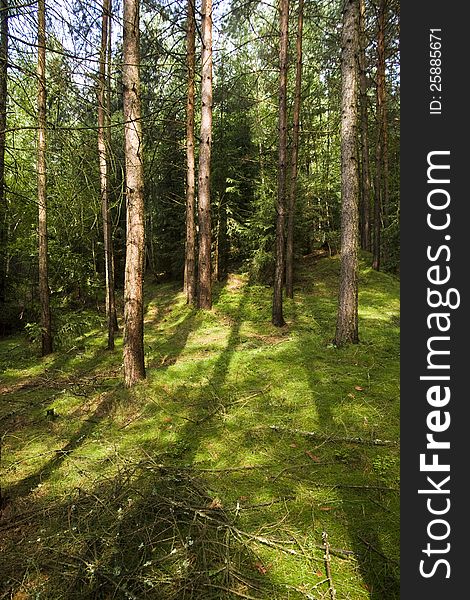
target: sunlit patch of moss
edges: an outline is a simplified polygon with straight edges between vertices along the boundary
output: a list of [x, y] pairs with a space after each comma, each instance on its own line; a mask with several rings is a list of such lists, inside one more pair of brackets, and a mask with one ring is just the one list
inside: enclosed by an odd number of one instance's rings
[[[266, 286], [249, 286], [246, 275], [233, 275], [214, 286], [214, 310], [201, 312], [187, 306], [180, 288], [174, 284], [146, 285], [145, 348], [147, 379], [128, 391], [122, 384], [122, 336], [116, 336], [116, 352], [106, 351], [106, 329], [90, 328], [66, 351], [39, 360], [23, 337], [0, 341], [0, 364], [4, 369], [4, 401], [0, 414], [6, 417], [3, 456], [4, 483], [23, 512], [57, 506], [57, 512], [32, 522], [23, 542], [11, 532], [6, 545], [11, 560], [4, 568], [15, 569], [36, 592], [35, 577], [25, 564], [34, 556], [36, 571], [45, 572], [47, 559], [34, 540], [52, 538], [60, 556], [80, 556], [69, 572], [89, 586], [102, 568], [108, 577], [131, 582], [131, 576], [112, 556], [135, 560], [137, 581], [158, 581], [161, 600], [169, 597], [167, 583], [190, 572], [191, 564], [211, 556], [186, 543], [193, 522], [204, 517], [190, 512], [216, 503], [215, 514], [244, 533], [225, 534], [210, 547], [215, 559], [206, 568], [217, 574], [225, 561], [213, 548], [243, 548], [245, 558], [237, 564], [244, 578], [256, 577], [258, 592], [240, 588], [267, 600], [327, 595], [321, 533], [327, 530], [331, 547], [348, 552], [331, 556], [337, 596], [359, 600], [370, 597], [367, 586], [375, 585], [384, 600], [397, 598], [399, 456], [397, 446], [381, 447], [331, 441], [330, 437], [399, 439], [398, 281], [370, 269], [367, 255], [360, 255], [360, 344], [340, 349], [333, 348], [337, 301], [338, 257], [303, 261], [299, 266], [295, 299], [285, 301], [286, 327], [279, 329], [270, 324], [272, 293]], [[160, 508], [152, 498], [163, 490], [170, 502], [187, 501], [186, 512], [174, 505], [163, 520], [168, 542], [156, 544], [153, 554], [145, 555], [144, 539], [152, 538]], [[52, 573], [40, 591], [45, 600], [60, 597], [63, 581]], [[125, 547], [108, 533], [121, 523], [120, 535], [124, 537], [126, 513], [129, 518]], [[184, 494], [194, 485], [204, 495], [190, 501]], [[149, 516], [132, 507], [140, 502], [153, 507]], [[259, 537], [277, 541], [284, 550], [261, 543]], [[306, 437], [294, 430], [317, 432], [320, 439]], [[74, 517], [80, 505], [89, 522]], [[212, 576], [212, 581], [225, 582], [223, 572]], [[367, 542], [387, 558], [368, 550]], [[161, 551], [164, 563], [151, 559]], [[85, 563], [99, 570], [85, 573]], [[212, 521], [207, 520], [202, 530], [210, 529]]]

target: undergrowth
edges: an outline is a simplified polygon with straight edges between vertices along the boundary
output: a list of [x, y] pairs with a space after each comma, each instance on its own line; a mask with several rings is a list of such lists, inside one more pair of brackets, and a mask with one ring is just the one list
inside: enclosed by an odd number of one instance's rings
[[[367, 256], [360, 262], [360, 344], [340, 349], [333, 347], [339, 259], [306, 257], [299, 266], [294, 300], [285, 301], [286, 328], [278, 329], [269, 324], [271, 289], [248, 284], [245, 275], [232, 275], [215, 289], [213, 311], [200, 313], [186, 306], [181, 290], [173, 284], [147, 285], [145, 327], [147, 380], [129, 391], [122, 386], [121, 337], [116, 339], [116, 353], [107, 352], [104, 326], [92, 319], [87, 330], [68, 331], [61, 351], [39, 360], [34, 344], [21, 335], [0, 340], [3, 509], [0, 521], [0, 599], [114, 599], [199, 600], [249, 598], [260, 600], [330, 598], [334, 586], [337, 600], [389, 600], [399, 598], [399, 308], [397, 279], [369, 269]], [[330, 546], [331, 579], [324, 561], [323, 531], [327, 533]]]

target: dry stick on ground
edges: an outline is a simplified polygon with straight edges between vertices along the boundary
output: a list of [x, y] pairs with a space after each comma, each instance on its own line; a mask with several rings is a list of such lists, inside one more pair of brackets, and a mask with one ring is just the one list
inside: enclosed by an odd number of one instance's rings
[[391, 491], [395, 492], [399, 492], [401, 489], [397, 488], [385, 486], [375, 485], [363, 485], [341, 484], [342, 483], [336, 484], [319, 484], [313, 483], [312, 486], [319, 488], [328, 488], [332, 489], [339, 488], [351, 489], [366, 490]]
[[[277, 549], [289, 554], [297, 556], [303, 556], [304, 554], [289, 548], [282, 546], [280, 541], [276, 540], [271, 540], [265, 537], [243, 531], [227, 522], [222, 521], [208, 514], [206, 509], [200, 509], [185, 505], [181, 502], [179, 502], [166, 498], [165, 501], [171, 505], [180, 507], [192, 512], [196, 515], [216, 523], [220, 526], [224, 526], [233, 533], [246, 538], [251, 539], [269, 547]], [[329, 553], [337, 555], [341, 558], [354, 555], [354, 552], [349, 550], [338, 548], [333, 548], [329, 547]], [[318, 544], [313, 545], [320, 549], [324, 549], [324, 545]], [[284, 543], [296, 543], [298, 546], [298, 542], [286, 542]]]
[[338, 442], [369, 445], [380, 446], [396, 446], [400, 442], [391, 440], [369, 439], [358, 437], [338, 437], [330, 436], [316, 432], [305, 431], [297, 429], [286, 428], [280, 426], [272, 425], [268, 427], [274, 431], [299, 435], [312, 438], [320, 441], [333, 442]]
[[336, 600], [336, 591], [333, 584], [332, 576], [331, 571], [330, 554], [330, 550], [328, 540], [328, 536], [326, 531], [323, 531], [322, 536], [324, 550], [325, 568], [328, 581], [330, 596], [331, 600]]

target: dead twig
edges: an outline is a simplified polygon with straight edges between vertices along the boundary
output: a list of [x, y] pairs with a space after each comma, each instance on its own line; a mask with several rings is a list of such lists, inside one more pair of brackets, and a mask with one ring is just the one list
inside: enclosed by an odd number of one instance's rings
[[326, 435], [315, 431], [308, 431], [292, 428], [287, 428], [275, 425], [272, 425], [268, 427], [274, 431], [304, 436], [320, 441], [335, 443], [344, 443], [359, 444], [377, 446], [397, 446], [400, 442], [391, 440], [369, 439], [358, 437], [338, 437]]
[[322, 536], [324, 547], [324, 552], [325, 568], [328, 581], [329, 591], [331, 600], [336, 600], [336, 591], [333, 584], [331, 569], [330, 556], [330, 552], [328, 540], [328, 536], [326, 531], [323, 531]]

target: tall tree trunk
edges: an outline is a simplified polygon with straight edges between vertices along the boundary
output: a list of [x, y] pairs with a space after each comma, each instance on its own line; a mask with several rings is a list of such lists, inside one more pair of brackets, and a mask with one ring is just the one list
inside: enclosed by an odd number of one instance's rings
[[277, 205], [276, 236], [275, 249], [276, 253], [275, 264], [274, 285], [272, 315], [272, 323], [276, 326], [283, 326], [285, 322], [283, 316], [283, 300], [282, 295], [285, 270], [285, 237], [286, 205], [287, 159], [287, 88], [288, 40], [289, 0], [280, 0], [280, 34], [279, 57], [280, 68], [279, 81], [279, 132], [278, 184]]
[[376, 90], [377, 124], [376, 167], [375, 199], [374, 212], [374, 237], [373, 268], [379, 271], [381, 264], [381, 238], [382, 220], [384, 226], [388, 227], [389, 197], [388, 172], [387, 121], [385, 65], [385, 48], [386, 0], [379, 0], [377, 26], [377, 85]]
[[38, 59], [37, 66], [38, 88], [38, 131], [37, 154], [37, 177], [38, 199], [38, 235], [39, 293], [41, 308], [42, 356], [52, 353], [52, 340], [49, 285], [48, 280], [48, 248], [47, 225], [46, 162], [46, 83], [45, 79], [46, 53], [45, 0], [38, 0]]
[[366, 64], [365, 9], [365, 0], [360, 0], [359, 32], [360, 38], [359, 66], [360, 72], [360, 110], [361, 170], [360, 216], [361, 248], [368, 251], [371, 249], [370, 230], [371, 202], [371, 189], [368, 132], [368, 109], [367, 86]]
[[372, 249], [373, 255], [372, 268], [378, 271], [380, 270], [381, 262], [381, 236], [382, 220], [381, 216], [382, 208], [382, 181], [383, 177], [382, 172], [382, 154], [381, 137], [379, 131], [376, 147], [376, 164], [374, 192], [373, 235], [373, 245]]
[[140, 87], [139, 67], [140, 61], [139, 38], [139, 0], [124, 0], [123, 63], [123, 102], [125, 131], [126, 206], [127, 210], [126, 225], [126, 255], [124, 297], [124, 374], [125, 384], [127, 388], [145, 377], [143, 334], [143, 283], [145, 250], [144, 227], [144, 187], [142, 145]]
[[357, 138], [357, 93], [358, 81], [356, 56], [359, 48], [358, 22], [359, 18], [359, 0], [345, 0], [343, 11], [342, 50], [341, 66], [342, 82], [341, 119], [341, 160], [342, 198], [341, 221], [341, 259], [339, 299], [335, 339], [336, 346], [358, 342], [358, 265], [357, 261], [358, 241], [358, 177], [356, 144]]
[[293, 299], [293, 273], [294, 251], [294, 218], [297, 180], [298, 160], [300, 118], [301, 96], [302, 72], [302, 43], [303, 21], [303, 10], [304, 0], [299, 0], [298, 13], [298, 21], [296, 45], [296, 68], [295, 91], [293, 115], [293, 130], [290, 184], [287, 229], [286, 254], [286, 296]]
[[[107, 57], [106, 88], [106, 141], [108, 152], [108, 190], [110, 191], [111, 182], [112, 148], [111, 96], [112, 84], [112, 13], [113, 8], [112, 0], [109, 0], [108, 38]], [[109, 248], [111, 268], [111, 274], [113, 285], [113, 294], [114, 308], [112, 313], [113, 317], [113, 323], [114, 333], [118, 333], [119, 329], [115, 299], [115, 268], [114, 257], [113, 232], [112, 216], [110, 211], [109, 214], [110, 237], [111, 241]], [[108, 198], [109, 200], [109, 191]]]
[[109, 160], [108, 153], [109, 149], [107, 132], [110, 124], [107, 113], [107, 58], [110, 18], [110, 0], [103, 0], [102, 29], [99, 70], [98, 105], [98, 145], [100, 180], [102, 217], [105, 258], [106, 304], [106, 311], [108, 323], [108, 349], [114, 349], [114, 336], [116, 315], [115, 304], [112, 242], [112, 234], [109, 205]]
[[188, 0], [187, 11], [187, 72], [188, 82], [186, 116], [186, 145], [187, 167], [186, 192], [186, 236], [184, 282], [184, 290], [188, 304], [195, 304], [196, 300], [196, 237], [195, 214], [195, 151], [194, 128], [195, 100], [195, 0]]
[[388, 135], [387, 102], [387, 92], [385, 76], [385, 36], [387, 5], [387, 0], [380, 0], [378, 9], [377, 24], [377, 146], [377, 159], [376, 194], [379, 200], [375, 213], [375, 223], [377, 240], [376, 245], [377, 247], [373, 265], [379, 271], [382, 260], [387, 261], [387, 247], [381, 240], [381, 227], [387, 228], [389, 217], [389, 185], [388, 162]]
[[202, 84], [201, 93], [202, 99], [199, 168], [199, 204], [198, 208], [199, 222], [199, 249], [198, 272], [198, 307], [204, 309], [210, 309], [212, 304], [211, 281], [211, 218], [210, 185], [212, 130], [212, 0], [202, 0]]
[[220, 192], [219, 197], [217, 218], [216, 235], [214, 254], [214, 268], [213, 277], [215, 281], [223, 281], [227, 274], [228, 241], [227, 238], [227, 207], [224, 193]]
[[7, 84], [8, 62], [8, 0], [0, 0], [0, 111], [0, 305], [4, 303], [6, 298], [7, 258], [8, 224], [8, 213], [5, 186], [5, 151], [7, 116]]

